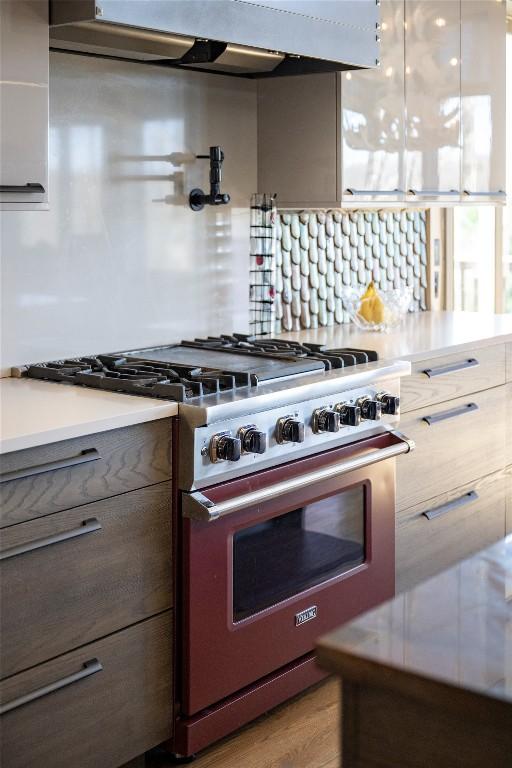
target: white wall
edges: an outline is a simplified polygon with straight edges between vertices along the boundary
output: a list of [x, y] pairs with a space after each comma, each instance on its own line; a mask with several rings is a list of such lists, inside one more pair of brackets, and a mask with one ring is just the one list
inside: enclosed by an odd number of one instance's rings
[[[253, 81], [52, 52], [50, 59], [50, 211], [1, 212], [2, 306], [1, 368], [69, 356], [170, 342], [197, 335], [247, 329], [249, 228], [248, 211], [250, 195], [256, 188], [256, 93]], [[223, 188], [233, 196], [231, 205], [193, 213], [188, 207], [188, 192], [194, 187], [208, 188], [208, 161], [193, 158], [219, 143], [226, 153]], [[175, 155], [186, 155], [182, 164]]]

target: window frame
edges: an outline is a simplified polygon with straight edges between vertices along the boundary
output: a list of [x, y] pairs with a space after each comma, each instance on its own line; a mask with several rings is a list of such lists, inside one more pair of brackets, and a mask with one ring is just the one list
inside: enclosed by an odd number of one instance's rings
[[[495, 257], [494, 272], [495, 276], [494, 287], [494, 312], [498, 314], [505, 313], [503, 282], [504, 274], [504, 216], [505, 204], [498, 204], [494, 206], [495, 241]], [[454, 207], [444, 209], [445, 255], [445, 291], [444, 300], [445, 310], [454, 311], [454, 271], [455, 267], [454, 248]], [[507, 35], [512, 35], [512, 17], [507, 15]]]
[[[504, 249], [504, 205], [494, 205], [494, 242], [495, 246], [494, 261], [494, 313], [499, 314], [504, 313], [503, 271]], [[454, 311], [454, 289], [455, 261], [454, 250], [455, 246], [454, 237], [455, 224], [454, 223], [454, 207], [445, 209], [445, 242], [446, 254], [445, 303], [445, 310]]]

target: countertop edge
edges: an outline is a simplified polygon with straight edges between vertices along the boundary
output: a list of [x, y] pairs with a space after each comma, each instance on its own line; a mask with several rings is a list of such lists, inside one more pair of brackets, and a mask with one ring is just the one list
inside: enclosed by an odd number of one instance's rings
[[86, 423], [75, 423], [65, 427], [61, 427], [32, 434], [28, 433], [12, 438], [0, 439], [0, 456], [13, 452], [50, 444], [70, 439], [135, 425], [176, 416], [178, 412], [178, 404], [170, 401], [159, 408], [144, 410], [134, 413], [123, 414], [91, 421]]
[[328, 671], [355, 685], [373, 686], [391, 691], [427, 703], [438, 703], [445, 707], [453, 707], [459, 711], [462, 706], [468, 712], [472, 705], [479, 707], [483, 701], [496, 712], [510, 717], [510, 704], [491, 690], [484, 692], [470, 686], [459, 686], [442, 678], [438, 678], [398, 667], [392, 664], [373, 660], [367, 657], [330, 645], [328, 635], [320, 639], [316, 647], [316, 656], [318, 664]]
[[377, 333], [360, 329], [353, 324], [347, 324], [284, 332], [278, 336], [295, 342], [321, 344], [331, 349], [346, 347], [375, 350], [379, 356], [379, 360], [402, 359], [412, 362], [454, 354], [477, 348], [512, 344], [512, 315], [507, 314], [501, 315], [485, 313], [444, 311], [411, 313], [405, 317], [399, 327], [392, 329], [387, 333]]
[[417, 362], [422, 360], [444, 356], [448, 354], [455, 354], [483, 347], [497, 346], [502, 344], [505, 345], [512, 343], [512, 334], [502, 334], [461, 343], [456, 345], [450, 345], [422, 351], [416, 352], [409, 354], [402, 354], [400, 357], [411, 362]]
[[[363, 333], [351, 326], [320, 329], [316, 331], [287, 332], [280, 335], [291, 340], [304, 341], [320, 341], [328, 345], [355, 346], [362, 348], [376, 348], [379, 352], [379, 363], [388, 363], [392, 360], [402, 360], [413, 363], [450, 354], [463, 354], [481, 347], [505, 345], [507, 350], [507, 368], [509, 379], [512, 368], [512, 318], [495, 315], [478, 317], [478, 313], [436, 313], [426, 312], [407, 318], [402, 329], [394, 333], [406, 336], [405, 343], [395, 349], [393, 335]], [[84, 413], [79, 403], [76, 407], [78, 415], [76, 420], [70, 414], [69, 421], [62, 417], [60, 426], [55, 427], [48, 418], [39, 419], [40, 428], [34, 427], [29, 417], [19, 430], [9, 429], [10, 437], [0, 438], [0, 455], [91, 434], [178, 415], [179, 404], [172, 401], [151, 402], [134, 407], [119, 408], [120, 399], [111, 414], [99, 400], [99, 414], [95, 417], [96, 401], [84, 405], [91, 413]], [[442, 336], [445, 327], [457, 343], [443, 342]], [[24, 408], [23, 400], [17, 398], [9, 402], [9, 407]], [[458, 341], [457, 336], [470, 336], [468, 340]], [[50, 387], [55, 387], [55, 383], [39, 382]], [[100, 391], [92, 390], [98, 399]], [[462, 324], [463, 332], [456, 328]], [[481, 324], [482, 328], [481, 334], [477, 331]], [[419, 347], [420, 351], [408, 351]], [[40, 408], [45, 408], [43, 399]], [[123, 394], [119, 398], [128, 397]]]

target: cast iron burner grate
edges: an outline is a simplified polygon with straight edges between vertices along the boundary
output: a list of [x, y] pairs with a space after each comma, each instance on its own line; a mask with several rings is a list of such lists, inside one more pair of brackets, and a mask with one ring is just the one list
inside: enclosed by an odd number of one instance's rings
[[285, 339], [263, 338], [242, 334], [235, 334], [231, 335], [209, 336], [203, 339], [198, 337], [192, 341], [182, 341], [180, 346], [236, 353], [242, 353], [256, 356], [303, 359], [313, 359], [323, 362], [326, 370], [336, 369], [359, 364], [377, 361], [378, 357], [376, 351], [352, 349], [354, 348], [328, 349], [324, 345], [307, 342], [301, 343]]
[[[241, 334], [233, 334], [181, 342], [180, 344], [143, 350], [64, 359], [31, 365], [24, 369], [24, 375], [33, 378], [78, 385], [117, 392], [167, 399], [183, 402], [224, 392], [232, 392], [277, 379], [337, 369], [377, 360], [376, 352], [351, 349], [326, 349], [322, 344], [300, 343], [283, 339], [262, 338]], [[233, 353], [227, 359], [224, 353]]]
[[80, 357], [30, 365], [26, 373], [28, 377], [80, 385], [105, 390], [174, 400], [178, 402], [183, 402], [197, 397], [250, 386], [250, 374], [243, 372], [227, 372], [175, 364], [131, 359], [127, 357], [114, 355], [99, 355], [92, 357]]

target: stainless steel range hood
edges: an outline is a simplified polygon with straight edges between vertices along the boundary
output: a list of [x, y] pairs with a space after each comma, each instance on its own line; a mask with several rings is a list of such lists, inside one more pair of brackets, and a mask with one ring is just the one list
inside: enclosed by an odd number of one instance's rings
[[119, 57], [235, 75], [262, 76], [343, 70], [375, 66], [378, 58], [378, 42], [379, 0], [50, 0], [50, 45], [55, 48]]

